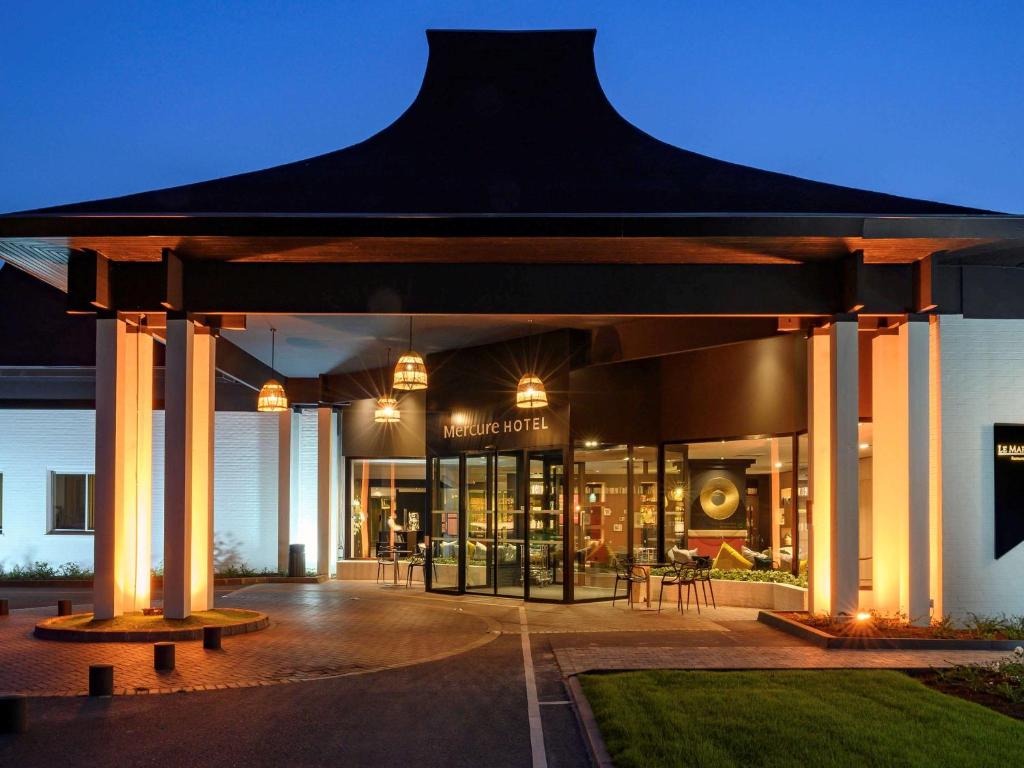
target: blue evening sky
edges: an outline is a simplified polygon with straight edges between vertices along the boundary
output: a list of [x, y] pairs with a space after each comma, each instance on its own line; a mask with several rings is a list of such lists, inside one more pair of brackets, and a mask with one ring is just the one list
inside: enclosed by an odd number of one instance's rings
[[625, 117], [661, 140], [723, 159], [835, 183], [1024, 214], [1024, 2], [770, 2], [470, 2], [463, 0], [424, 2], [134, 2], [5, 0], [0, 7], [0, 212], [134, 192], [262, 168], [340, 148], [374, 134], [400, 114], [417, 92], [427, 55], [424, 28], [597, 28], [596, 64], [606, 92]]

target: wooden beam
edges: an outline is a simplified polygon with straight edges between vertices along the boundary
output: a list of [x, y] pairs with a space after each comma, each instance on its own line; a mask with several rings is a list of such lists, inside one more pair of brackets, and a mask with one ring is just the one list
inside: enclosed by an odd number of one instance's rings
[[915, 312], [921, 313], [935, 310], [938, 306], [933, 292], [935, 261], [934, 254], [931, 254], [922, 259], [913, 263], [914, 303]]
[[110, 260], [98, 251], [90, 249], [78, 249], [69, 251], [68, 261], [69, 289], [69, 310], [72, 309], [71, 303], [70, 284], [74, 281], [76, 292], [75, 301], [77, 307], [86, 311], [99, 309], [108, 310], [114, 306], [114, 299], [112, 295], [112, 270]]
[[843, 261], [842, 292], [842, 312], [858, 312], [865, 307], [864, 286], [866, 272], [865, 267], [864, 255], [862, 250], [855, 250]]
[[184, 311], [184, 276], [185, 268], [182, 260], [171, 248], [164, 248], [162, 252], [162, 260], [164, 275], [163, 298], [161, 302], [162, 306], [169, 310]]
[[[113, 262], [110, 275], [113, 309], [135, 312], [165, 312], [169, 303], [192, 316], [221, 316], [216, 322], [242, 324], [243, 313], [599, 315], [824, 316], [856, 310], [869, 314], [899, 314], [916, 311], [911, 264], [865, 264], [859, 252], [844, 262], [826, 260], [795, 264], [759, 264], [453, 263], [232, 262], [182, 259], [167, 249], [164, 262]], [[73, 269], [69, 273], [69, 310], [92, 311], [94, 277]]]

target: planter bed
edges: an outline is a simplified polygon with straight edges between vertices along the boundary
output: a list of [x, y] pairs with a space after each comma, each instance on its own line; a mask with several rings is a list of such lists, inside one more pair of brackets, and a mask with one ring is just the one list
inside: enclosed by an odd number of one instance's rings
[[[179, 626], [161, 616], [143, 618], [133, 614], [103, 623], [111, 626], [89, 626], [93, 613], [83, 613], [45, 619], [36, 625], [33, 633], [36, 638], [73, 642], [144, 642], [201, 640], [204, 626], [221, 626], [223, 636], [243, 634], [264, 629], [269, 625], [269, 617], [261, 612], [239, 609], [216, 609], [212, 611], [193, 614], [189, 619], [178, 622]], [[151, 628], [144, 626], [152, 623]]]
[[837, 636], [808, 625], [792, 617], [792, 612], [764, 611], [759, 612], [758, 620], [768, 625], [799, 638], [806, 640], [821, 648], [830, 649], [851, 649], [880, 650], [889, 649], [916, 650], [1012, 650], [1024, 642], [1020, 640], [968, 639], [944, 638], [857, 636]]

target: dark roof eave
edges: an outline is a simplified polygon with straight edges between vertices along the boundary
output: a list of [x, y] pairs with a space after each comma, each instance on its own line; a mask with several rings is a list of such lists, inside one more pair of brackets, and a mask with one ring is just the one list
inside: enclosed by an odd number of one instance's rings
[[25, 238], [185, 236], [306, 237], [802, 237], [927, 238], [1024, 238], [1024, 215], [924, 214], [922, 215], [718, 213], [470, 214], [414, 213], [370, 214], [181, 213], [135, 214], [20, 214], [0, 215], [0, 239]]

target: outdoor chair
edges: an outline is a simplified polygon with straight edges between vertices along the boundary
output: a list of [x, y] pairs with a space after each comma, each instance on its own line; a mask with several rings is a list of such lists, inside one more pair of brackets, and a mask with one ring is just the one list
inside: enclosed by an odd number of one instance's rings
[[411, 587], [413, 571], [416, 568], [420, 568], [422, 573], [423, 580], [425, 581], [425, 556], [422, 550], [418, 550], [410, 556], [407, 565], [407, 579], [406, 586]]
[[677, 608], [682, 614], [683, 610], [682, 601], [682, 588], [685, 584], [687, 591], [687, 607], [689, 603], [690, 591], [692, 587], [696, 600], [696, 583], [697, 571], [691, 564], [674, 561], [671, 565], [671, 572], [663, 575], [661, 591], [659, 595], [658, 611], [660, 612], [662, 608], [663, 593], [665, 587], [677, 587]]
[[386, 545], [377, 544], [377, 569], [376, 582], [380, 583], [382, 576], [386, 577], [388, 567], [394, 567], [394, 551]]
[[632, 588], [633, 584], [647, 583], [647, 575], [635, 572], [635, 563], [631, 557], [626, 557], [621, 559], [616, 559], [614, 563], [615, 571], [615, 581], [613, 589], [613, 597], [612, 604], [614, 608], [617, 597], [617, 591], [620, 582], [626, 582], [626, 587], [627, 602], [631, 609], [633, 605], [633, 599]]
[[[713, 608], [717, 609], [711, 578], [712, 563], [710, 557], [702, 556], [694, 558], [694, 564], [696, 571], [696, 581], [700, 583], [702, 592], [704, 596], [705, 607], [707, 605], [707, 590], [710, 590]], [[698, 613], [699, 611], [699, 602], [698, 604]], [[696, 588], [694, 590], [696, 596]]]

